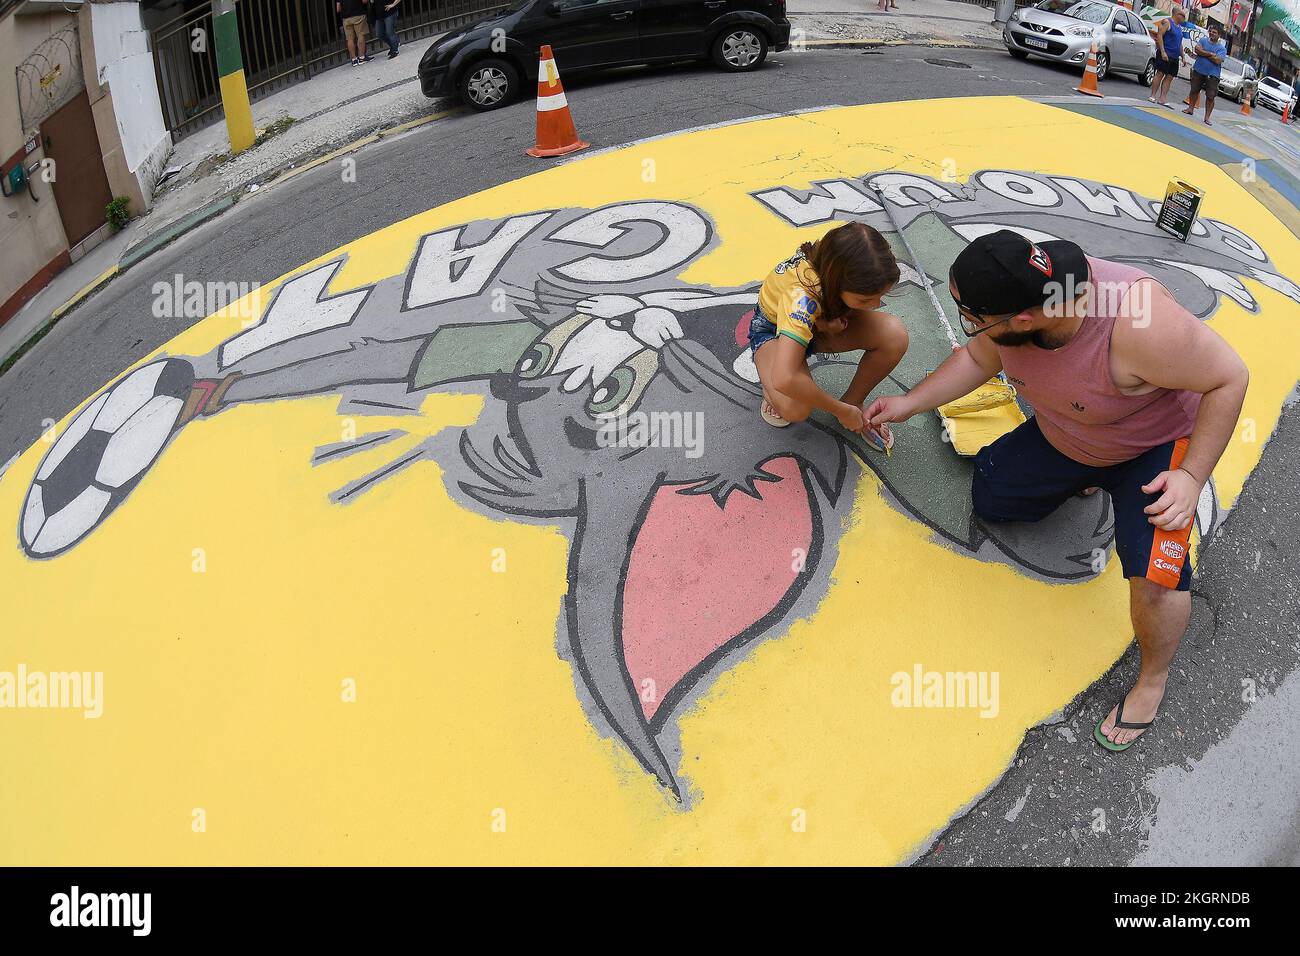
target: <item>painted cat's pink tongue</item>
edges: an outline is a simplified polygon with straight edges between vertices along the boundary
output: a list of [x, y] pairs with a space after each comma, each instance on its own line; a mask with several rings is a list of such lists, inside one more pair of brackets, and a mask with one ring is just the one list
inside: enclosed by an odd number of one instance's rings
[[626, 664], [649, 721], [678, 682], [712, 653], [759, 622], [777, 606], [795, 582], [812, 540], [812, 515], [805, 482], [796, 459], [786, 456], [767, 461], [762, 468], [782, 480], [755, 482], [761, 500], [734, 491], [721, 509], [710, 494], [682, 494], [677, 488], [663, 487], [657, 492], [633, 545], [623, 591], [622, 638]]

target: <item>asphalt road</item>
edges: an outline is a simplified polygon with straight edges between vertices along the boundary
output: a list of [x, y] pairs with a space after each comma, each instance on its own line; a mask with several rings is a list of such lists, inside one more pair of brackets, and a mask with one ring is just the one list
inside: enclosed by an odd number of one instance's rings
[[[1261, 701], [1296, 698], [1294, 673], [1300, 663], [1300, 521], [1300, 492], [1294, 480], [1300, 448], [1300, 416], [1291, 406], [1227, 524], [1208, 547], [1198, 578], [1196, 612], [1180, 663], [1212, 697], [1207, 701], [1183, 694], [1164, 737], [1119, 759], [1103, 759], [1088, 739], [1093, 714], [1104, 711], [1136, 672], [1133, 652], [1066, 709], [1058, 721], [1031, 731], [1008, 775], [921, 855], [926, 863], [1129, 863], [1145, 851], [1149, 860], [1170, 860], [1181, 848], [1222, 845], [1222, 817], [1186, 794], [1214, 791], [1216, 781], [1241, 781], [1242, 796], [1228, 808], [1246, 862], [1281, 862], [1295, 858], [1300, 807], [1300, 761], [1294, 760], [1298, 719], [1295, 707], [1248, 705], [1240, 699], [1243, 678], [1257, 682]], [[61, 322], [0, 380], [0, 463], [36, 442], [47, 420], [58, 420], [130, 365], [195, 321], [154, 318], [152, 286], [159, 281], [266, 282], [323, 253], [425, 209], [539, 170], [539, 162], [522, 154], [533, 136], [534, 106], [527, 100], [493, 114], [457, 114], [356, 153], [356, 182], [347, 182], [330, 163], [251, 197], [111, 283]], [[953, 96], [1067, 94], [1078, 82], [1078, 72], [1039, 62], [1020, 62], [999, 51], [892, 47], [879, 52], [828, 50], [781, 54], [755, 75], [729, 76], [704, 65], [631, 69], [565, 79], [581, 134], [598, 148], [728, 120], [827, 106]], [[1135, 81], [1114, 76], [1103, 87], [1109, 95], [1145, 96]], [[1154, 827], [1156, 791], [1171, 808]], [[1178, 80], [1171, 99], [1186, 96], [1186, 81]], [[1099, 808], [1110, 829], [1095, 829]], [[1246, 746], [1262, 737], [1274, 746]]]

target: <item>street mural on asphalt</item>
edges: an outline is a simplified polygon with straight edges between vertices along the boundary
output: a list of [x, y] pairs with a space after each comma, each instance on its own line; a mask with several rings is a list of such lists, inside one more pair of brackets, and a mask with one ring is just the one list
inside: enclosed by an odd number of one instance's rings
[[[700, 757], [680, 726], [741, 680], [740, 665], [802, 624], [816, 632], [820, 609], [836, 589], [849, 589], [861, 641], [870, 641], [880, 602], [911, 602], [941, 591], [913, 578], [910, 590], [851, 587], [843, 570], [862, 560], [848, 551], [868, 493], [915, 530], [874, 546], [873, 564], [913, 551], [924, 568], [945, 553], [950, 580], [977, 573], [1007, 606], [1028, 594], [1084, 594], [1075, 609], [1116, 601], [1109, 564], [1114, 528], [1107, 495], [1075, 499], [1038, 525], [985, 525], [971, 514], [969, 461], [953, 454], [934, 415], [899, 426], [895, 454], [885, 458], [820, 414], [807, 424], [775, 431], [758, 416], [761, 393], [745, 336], [761, 278], [801, 240], [846, 219], [867, 222], [888, 235], [898, 251], [903, 278], [884, 304], [907, 324], [912, 348], [880, 390], [904, 392], [942, 361], [950, 347], [929, 303], [928, 284], [948, 311], [947, 267], [968, 240], [999, 228], [1018, 229], [1035, 241], [1070, 238], [1094, 256], [1129, 263], [1158, 277], [1193, 314], [1212, 322], [1224, 311], [1256, 318], [1300, 302], [1293, 242], [1284, 267], [1272, 240], [1228, 201], [1210, 205], [1186, 244], [1156, 230], [1159, 191], [1032, 164], [972, 167], [961, 176], [898, 168], [888, 155], [854, 166], [860, 139], [787, 117], [801, 135], [825, 138], [824, 175], [775, 161], [734, 183], [706, 188], [694, 177], [638, 184], [631, 198], [586, 202], [569, 166], [539, 176], [531, 199], [515, 193], [500, 212], [473, 198], [393, 227], [279, 279], [252, 324], [232, 329], [216, 317], [107, 385], [3, 480], [24, 575], [52, 575], [87, 551], [99, 562], [132, 562], [120, 548], [148, 526], [153, 544], [168, 539], [162, 482], [183, 490], [197, 476], [167, 461], [183, 453], [207, 470], [258, 469], [267, 461], [208, 459], [204, 437], [225, 418], [270, 420], [285, 405], [329, 401], [338, 436], [296, 444], [290, 430], [275, 440], [276, 467], [329, 473], [328, 488], [294, 491], [323, 500], [322, 522], [384, 496], [388, 488], [417, 479], [421, 493], [495, 522], [559, 529], [565, 541], [563, 588], [547, 631], [516, 634], [517, 641], [543, 642], [572, 672], [568, 706], [638, 766], [619, 786], [668, 794], [665, 806], [693, 816], [710, 801], [709, 783], [691, 770]], [[425, 551], [418, 560], [441, 596], [417, 618], [423, 643], [474, 640], [438, 627], [436, 605], [456, 599], [456, 581], [509, 571], [511, 548], [492, 549], [499, 568], [467, 544], [463, 553]], [[1222, 522], [1268, 433], [1238, 456], [1237, 475], [1207, 484], [1195, 520], [1202, 541]], [[250, 550], [260, 548], [264, 532], [238, 499], [193, 501], [212, 521], [239, 525]], [[464, 425], [428, 427], [430, 399], [475, 395], [482, 406]], [[816, 355], [812, 374], [833, 395], [848, 385], [859, 355]], [[349, 282], [349, 269], [376, 244], [400, 273]], [[923, 259], [924, 275], [910, 267], [874, 187]], [[365, 557], [340, 551], [321, 560], [388, 562], [384, 540], [371, 540]], [[616, 153], [584, 161], [617, 190]], [[712, 137], [724, 147], [758, 124], [682, 137]], [[725, 282], [707, 278], [710, 257], [730, 256]], [[839, 111], [849, 131], [875, 108]], [[902, 855], [910, 838], [898, 835], [881, 858]], [[744, 224], [760, 221], [768, 242], [753, 241]], [[1273, 358], [1243, 350], [1253, 369]], [[307, 590], [298, 601], [337, 601]], [[461, 679], [439, 669], [434, 683]], [[654, 159], [665, 147], [636, 147]], [[607, 751], [611, 771], [624, 759]]]

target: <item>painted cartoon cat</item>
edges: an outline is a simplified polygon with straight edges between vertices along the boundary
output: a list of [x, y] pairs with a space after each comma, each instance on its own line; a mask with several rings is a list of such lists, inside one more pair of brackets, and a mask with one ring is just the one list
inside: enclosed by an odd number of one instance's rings
[[[415, 414], [430, 390], [480, 392], [489, 399], [479, 420], [459, 433], [412, 441], [399, 430], [374, 431], [316, 451], [315, 464], [390, 445], [392, 462], [339, 488], [332, 497], [342, 504], [421, 459], [439, 461], [452, 497], [480, 511], [564, 527], [570, 537], [569, 586], [558, 627], [560, 652], [573, 664], [580, 696], [595, 722], [622, 741], [643, 767], [681, 798], [674, 719], [712, 675], [759, 638], [780, 633], [822, 599], [863, 466], [875, 473], [892, 503], [929, 527], [939, 542], [1044, 580], [1067, 581], [1092, 577], [1113, 536], [1106, 496], [1072, 501], [1040, 525], [983, 527], [969, 509], [970, 465], [945, 445], [937, 418], [902, 425], [896, 455], [887, 459], [819, 413], [804, 426], [773, 430], [757, 414], [761, 393], [744, 336], [758, 285], [719, 290], [684, 284], [677, 275], [719, 243], [713, 225], [701, 210], [678, 203], [638, 203], [595, 210], [565, 210], [470, 224], [424, 237], [407, 273], [361, 289], [329, 291], [343, 259], [306, 270], [281, 284], [260, 323], [204, 355], [158, 359], [124, 376], [81, 411], [41, 462], [19, 521], [19, 541], [31, 558], [51, 558], [78, 544], [121, 505], [170, 442], [201, 440], [193, 424], [234, 405], [340, 393], [340, 415]], [[923, 283], [946, 287], [947, 266], [969, 237], [1000, 211], [966, 207], [954, 220], [937, 201], [905, 214], [912, 245], [926, 250], [926, 275], [905, 267], [904, 280], [885, 302], [910, 328], [913, 350], [881, 391], [904, 391], [948, 353]], [[1162, 269], [1195, 289], [1176, 288], [1207, 316], [1218, 302], [1217, 286], [1259, 266], [1198, 247], [1193, 270]], [[812, 374], [832, 393], [844, 390], [857, 355], [814, 357]], [[1108, 257], [1105, 228], [1075, 238], [1093, 255]], [[1204, 531], [1216, 520], [1212, 488], [1199, 516]], [[1275, 289], [1290, 282], [1270, 272]], [[755, 260], [755, 281], [767, 267]]]

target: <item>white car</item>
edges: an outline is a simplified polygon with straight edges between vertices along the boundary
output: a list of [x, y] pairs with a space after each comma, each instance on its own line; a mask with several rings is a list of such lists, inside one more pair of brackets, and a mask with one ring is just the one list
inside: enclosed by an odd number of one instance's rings
[[1292, 86], [1272, 77], [1267, 77], [1259, 80], [1257, 102], [1280, 114], [1288, 104], [1294, 106], [1296, 96]]

